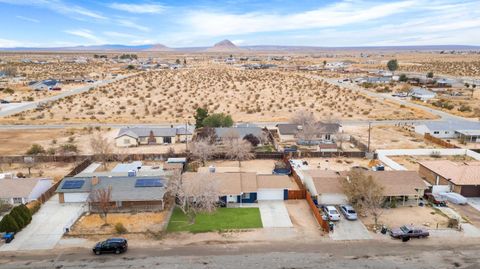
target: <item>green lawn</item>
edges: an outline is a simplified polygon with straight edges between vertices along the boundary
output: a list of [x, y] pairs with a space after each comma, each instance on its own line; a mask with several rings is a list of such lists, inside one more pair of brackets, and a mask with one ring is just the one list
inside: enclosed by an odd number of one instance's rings
[[169, 232], [190, 231], [188, 232], [196, 233], [234, 229], [263, 228], [259, 210], [258, 208], [218, 208], [216, 212], [209, 214], [197, 214], [194, 224], [190, 224], [187, 218], [180, 209], [175, 208], [167, 228], [168, 233]]

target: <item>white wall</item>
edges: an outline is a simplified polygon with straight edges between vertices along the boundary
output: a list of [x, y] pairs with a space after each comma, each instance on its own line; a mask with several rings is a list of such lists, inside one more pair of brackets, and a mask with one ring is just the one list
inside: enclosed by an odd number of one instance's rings
[[49, 179], [43, 179], [39, 181], [30, 194], [27, 201], [25, 202], [29, 202], [37, 199], [50, 188], [53, 184], [53, 180]]

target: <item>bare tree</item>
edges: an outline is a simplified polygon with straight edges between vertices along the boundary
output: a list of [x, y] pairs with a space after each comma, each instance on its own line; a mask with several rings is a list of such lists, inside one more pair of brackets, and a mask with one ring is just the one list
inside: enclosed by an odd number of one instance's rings
[[102, 163], [105, 169], [107, 164], [108, 158], [113, 152], [113, 146], [110, 140], [107, 138], [101, 135], [101, 133], [95, 133], [97, 134], [93, 134], [90, 140], [90, 146], [92, 151], [96, 156], [98, 160]]
[[319, 133], [319, 126], [315, 117], [312, 112], [305, 110], [300, 110], [295, 113], [290, 122], [298, 125], [299, 130], [297, 134], [297, 138], [308, 142], [313, 140], [318, 137]]
[[317, 120], [314, 115], [313, 112], [306, 110], [302, 110], [304, 109], [297, 111], [293, 116], [290, 121], [292, 124], [296, 124], [302, 126], [306, 125], [307, 124], [313, 124], [317, 122]]
[[240, 139], [240, 135], [237, 130], [231, 129], [230, 129], [221, 137], [222, 141], [226, 146], [230, 146], [233, 142], [233, 141], [238, 140]]
[[24, 157], [24, 160], [25, 166], [28, 170], [28, 172], [29, 178], [31, 175], [31, 169], [35, 167], [36, 166], [36, 162], [34, 158], [35, 157]]
[[207, 138], [190, 143], [189, 148], [190, 151], [193, 156], [201, 161], [203, 166], [205, 166], [207, 161], [211, 158], [214, 153], [214, 146], [208, 142], [210, 140]]
[[181, 173], [177, 171], [171, 178], [168, 187], [168, 193], [175, 198], [175, 203], [180, 210], [187, 216], [191, 224], [195, 223], [195, 218], [198, 213], [210, 213], [216, 211], [220, 195], [218, 184], [219, 182], [209, 177], [210, 174], [203, 174], [203, 176], [199, 178], [189, 179], [183, 179]]
[[90, 196], [90, 200], [93, 205], [94, 206], [98, 207], [101, 211], [102, 212], [105, 223], [106, 225], [107, 223], [107, 215], [109, 212], [111, 208], [111, 191], [112, 189], [110, 185], [108, 188], [98, 189], [93, 191]]
[[373, 216], [375, 227], [378, 227], [378, 220], [383, 212], [382, 205], [385, 199], [384, 196], [384, 188], [376, 182], [372, 176], [367, 176], [362, 170], [354, 169], [348, 175], [346, 179], [342, 181], [342, 186], [345, 194], [352, 205], [356, 207], [358, 211], [363, 211]]
[[241, 139], [236, 139], [238, 140], [233, 140], [230, 145], [226, 149], [226, 157], [233, 160], [237, 160], [239, 164], [239, 167], [241, 167], [241, 161], [249, 160], [253, 158], [254, 157], [254, 153], [252, 151], [252, 144], [249, 142], [245, 140]]

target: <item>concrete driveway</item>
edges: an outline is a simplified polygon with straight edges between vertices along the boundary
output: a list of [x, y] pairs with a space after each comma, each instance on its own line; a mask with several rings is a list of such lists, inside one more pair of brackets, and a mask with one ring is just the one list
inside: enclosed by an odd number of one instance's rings
[[288, 211], [283, 201], [258, 201], [261, 217], [262, 223], [264, 228], [277, 227], [294, 227], [289, 216]]
[[342, 215], [340, 221], [335, 222], [334, 231], [329, 234], [330, 238], [334, 240], [364, 240], [372, 238], [368, 230], [360, 220], [350, 221], [346, 220]]
[[50, 200], [43, 204], [38, 212], [33, 215], [32, 222], [25, 228], [22, 231], [15, 235], [15, 239], [9, 244], [5, 244], [0, 247], [0, 251], [36, 250], [43, 249], [53, 249], [61, 238], [65, 227], [69, 227], [83, 212], [84, 208], [83, 204], [60, 204], [58, 201], [58, 195], [54, 195]]

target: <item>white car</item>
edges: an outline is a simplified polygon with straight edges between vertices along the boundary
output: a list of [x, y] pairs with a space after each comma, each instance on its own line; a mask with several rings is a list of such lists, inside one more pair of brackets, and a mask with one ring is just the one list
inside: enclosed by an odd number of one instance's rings
[[324, 206], [323, 209], [324, 212], [327, 216], [329, 220], [334, 221], [339, 221], [340, 219], [340, 214], [334, 206]]
[[448, 201], [454, 204], [458, 204], [462, 205], [463, 204], [467, 204], [467, 198], [457, 193], [451, 192], [440, 192], [439, 195], [444, 198]]

